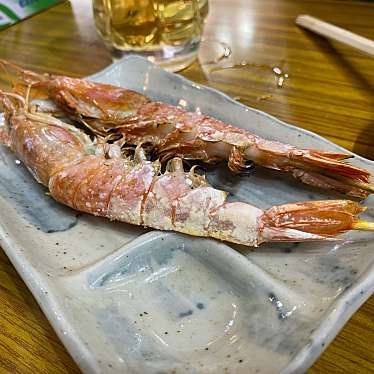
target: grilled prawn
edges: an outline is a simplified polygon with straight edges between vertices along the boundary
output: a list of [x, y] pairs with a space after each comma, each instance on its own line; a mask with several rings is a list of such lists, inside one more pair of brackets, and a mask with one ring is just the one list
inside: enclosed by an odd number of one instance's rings
[[164, 174], [160, 173], [160, 163], [147, 161], [141, 146], [137, 147], [134, 155], [130, 158], [124, 158], [117, 143], [110, 144], [92, 140], [81, 130], [50, 115], [30, 111], [26, 99], [14, 93], [0, 93], [5, 116], [5, 126], [0, 127], [0, 140], [10, 148], [21, 159], [37, 180], [48, 188], [52, 197], [61, 203], [80, 211], [132, 224], [141, 225], [163, 230], [172, 230], [198, 236], [205, 236], [256, 247], [263, 242], [280, 241], [301, 241], [327, 239], [350, 229], [374, 229], [373, 224], [358, 220], [357, 215], [364, 210], [355, 202], [343, 200], [316, 201], [281, 205], [265, 211], [248, 204], [239, 202], [231, 203], [226, 201], [227, 194], [210, 186], [202, 176], [195, 174], [193, 168], [188, 173], [183, 170], [182, 160], [178, 158], [171, 159]]
[[230, 169], [237, 172], [245, 170], [248, 161], [253, 161], [261, 166], [290, 173], [298, 180], [309, 185], [332, 190], [356, 197], [363, 198], [374, 192], [374, 185], [369, 182], [370, 172], [341, 161], [352, 156], [347, 154], [307, 149], [299, 149], [290, 145], [264, 139], [249, 132], [201, 114], [189, 112], [181, 108], [154, 101], [139, 93], [109, 85], [60, 76], [44, 75], [25, 70], [3, 61], [2, 65], [17, 71], [18, 79], [14, 88], [15, 92], [24, 95], [28, 86], [32, 86], [32, 105], [36, 105], [40, 111], [63, 115], [79, 121], [89, 128], [98, 136], [113, 136], [113, 132], [123, 134], [123, 142], [134, 145], [152, 143], [154, 151], [161, 162], [166, 162], [174, 157], [211, 163], [226, 159]]

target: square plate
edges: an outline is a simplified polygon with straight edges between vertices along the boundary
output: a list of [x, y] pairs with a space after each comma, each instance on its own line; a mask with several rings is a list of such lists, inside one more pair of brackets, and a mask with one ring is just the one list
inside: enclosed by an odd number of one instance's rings
[[[152, 231], [75, 212], [54, 202], [6, 148], [0, 147], [0, 210], [8, 214], [0, 217], [0, 244], [32, 292], [66, 347], [84, 372], [151, 373], [197, 372], [202, 373], [304, 373], [337, 334], [344, 324], [374, 290], [374, 239], [372, 234], [360, 232], [346, 234], [341, 241], [317, 243], [268, 244], [256, 249], [228, 245], [211, 239], [196, 238], [174, 233]], [[254, 132], [258, 135], [303, 147], [348, 152], [317, 135], [282, 122], [262, 112], [246, 107], [213, 89], [197, 85], [180, 76], [169, 73], [138, 57], [129, 57], [112, 65], [89, 79], [125, 87], [144, 93], [154, 99], [196, 110]], [[248, 177], [233, 176], [223, 167], [219, 167], [206, 176], [214, 186], [231, 192], [231, 198], [250, 202], [262, 208], [285, 202], [337, 197], [333, 194], [304, 186], [276, 172], [258, 169]], [[374, 162], [356, 156], [351, 162], [374, 173]], [[374, 200], [372, 195], [364, 204], [369, 207], [365, 218], [374, 221]]]

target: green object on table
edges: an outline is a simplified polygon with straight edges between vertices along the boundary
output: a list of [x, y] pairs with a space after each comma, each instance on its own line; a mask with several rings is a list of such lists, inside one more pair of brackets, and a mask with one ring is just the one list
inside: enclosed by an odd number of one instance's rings
[[0, 0], [0, 30], [19, 21], [28, 17], [49, 7], [62, 1], [60, 0]]

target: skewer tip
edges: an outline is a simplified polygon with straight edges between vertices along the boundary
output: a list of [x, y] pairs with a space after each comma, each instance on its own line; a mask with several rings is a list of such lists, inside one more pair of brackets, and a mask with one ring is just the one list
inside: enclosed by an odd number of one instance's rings
[[348, 181], [345, 177], [345, 179], [349, 185], [356, 187], [369, 193], [370, 194], [374, 194], [374, 184], [366, 182], [362, 182], [357, 180], [352, 180]]
[[374, 222], [370, 222], [361, 220], [359, 220], [353, 224], [353, 229], [356, 230], [373, 231], [374, 231]]
[[368, 183], [366, 183], [364, 187], [364, 190], [365, 188], [368, 192], [373, 193], [374, 193], [374, 184]]

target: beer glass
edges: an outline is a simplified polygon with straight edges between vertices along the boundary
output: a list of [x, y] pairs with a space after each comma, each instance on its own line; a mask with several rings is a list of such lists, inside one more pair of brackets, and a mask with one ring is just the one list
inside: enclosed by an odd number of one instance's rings
[[171, 71], [180, 70], [192, 63], [196, 57], [201, 38], [204, 20], [208, 12], [208, 0], [93, 0], [93, 8], [96, 27], [106, 43], [116, 55], [122, 55], [132, 53], [140, 54]]

